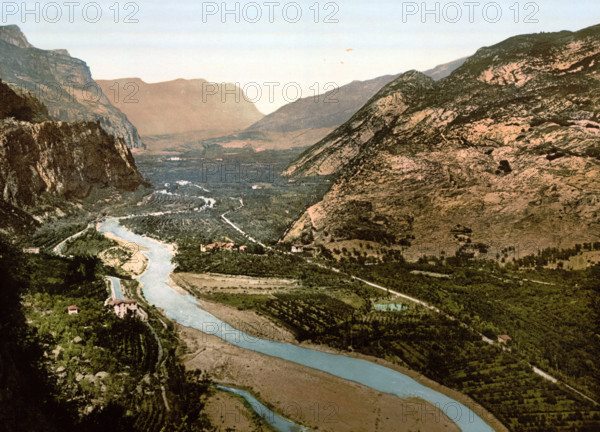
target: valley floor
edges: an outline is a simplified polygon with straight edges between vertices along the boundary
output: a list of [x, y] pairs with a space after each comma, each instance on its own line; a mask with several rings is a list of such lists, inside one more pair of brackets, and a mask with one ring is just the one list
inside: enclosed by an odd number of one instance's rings
[[[394, 396], [380, 393], [355, 383], [351, 383], [305, 367], [234, 347], [213, 336], [206, 335], [194, 329], [181, 328], [180, 335], [192, 351], [183, 357], [187, 368], [209, 368], [210, 374], [218, 381], [225, 379], [252, 389], [254, 394], [262, 394], [267, 401], [278, 401], [275, 405], [287, 407], [304, 405], [305, 411], [310, 409], [312, 402], [322, 407], [329, 403], [338, 410], [330, 425], [310, 423], [311, 417], [301, 416], [295, 419], [302, 424], [317, 426], [319, 430], [350, 431], [359, 430], [402, 431], [408, 430], [446, 431], [459, 430], [448, 417], [440, 413], [440, 409], [420, 399], [400, 400]], [[307, 342], [299, 343], [292, 333], [281, 325], [251, 310], [244, 310], [211, 301], [201, 297], [202, 308], [222, 321], [254, 337], [295, 344], [309, 349], [359, 358], [399, 371], [423, 384], [460, 402], [489, 423], [497, 432], [509, 431], [494, 416], [467, 396], [444, 386], [412, 370], [378, 358], [357, 353], [337, 350], [326, 346]], [[206, 290], [206, 284], [199, 282], [210, 278], [236, 280], [235, 277], [224, 275], [202, 275], [175, 273], [171, 277], [180, 286], [195, 292]], [[237, 290], [244, 291], [258, 278], [245, 278], [246, 285], [240, 285]], [[236, 376], [240, 367], [243, 376]], [[289, 390], [288, 385], [293, 385], [293, 391]], [[306, 382], [309, 376], [314, 382]], [[256, 357], [258, 364], [252, 363]]]
[[[258, 184], [209, 184], [195, 168], [206, 160], [192, 156], [174, 162], [161, 158], [146, 158], [141, 164], [159, 190], [109, 212], [124, 217], [122, 225], [133, 232], [176, 245], [172, 289], [193, 293], [208, 313], [249, 335], [326, 352], [361, 358], [396, 370], [466, 405], [498, 431], [557, 432], [594, 431], [600, 418], [596, 405], [562, 384], [556, 385], [533, 373], [532, 363], [595, 399], [597, 395], [595, 327], [596, 271], [565, 272], [545, 270], [525, 262], [504, 267], [485, 263], [431, 260], [410, 264], [395, 255], [389, 260], [366, 262], [353, 258], [364, 254], [363, 244], [346, 245], [329, 260], [314, 250], [292, 255], [289, 245], [277, 244], [277, 239], [308, 205], [328, 188], [328, 184], [288, 183], [280, 179]], [[451, 431], [457, 428], [447, 417], [431, 415], [435, 408], [418, 400], [404, 400], [300, 365], [233, 346], [212, 335], [174, 325], [180, 341], [177, 356], [189, 371], [206, 371], [215, 382], [247, 390], [275, 412], [310, 428], [321, 430], [362, 430]], [[148, 265], [134, 245], [111, 241], [86, 228], [88, 220], [60, 230], [50, 227], [31, 243], [48, 247], [77, 232], [85, 233], [68, 244], [66, 255], [99, 256], [125, 278], [137, 277]], [[271, 430], [242, 399], [215, 389], [206, 402], [206, 410], [219, 430]], [[513, 336], [508, 348], [482, 341], [482, 334], [492, 341], [505, 332]], [[156, 329], [174, 326], [158, 310], [154, 310]], [[129, 295], [144, 303], [141, 288], [130, 286]], [[393, 313], [374, 307], [388, 303], [402, 307]], [[407, 297], [395, 296], [361, 280], [387, 287]], [[232, 249], [206, 250], [206, 246], [219, 241]], [[410, 297], [421, 300], [421, 304], [406, 300]]]
[[433, 432], [446, 431], [459, 431], [455, 424], [435, 407], [419, 399], [402, 400], [393, 395], [385, 394], [313, 369], [236, 347], [225, 342], [215, 336], [206, 334], [194, 329], [179, 327], [179, 335], [187, 346], [189, 352], [183, 356], [184, 365], [191, 370], [199, 369], [208, 372], [216, 382], [246, 389], [264, 402], [276, 412], [314, 430], [329, 431], [410, 431], [425, 430]]

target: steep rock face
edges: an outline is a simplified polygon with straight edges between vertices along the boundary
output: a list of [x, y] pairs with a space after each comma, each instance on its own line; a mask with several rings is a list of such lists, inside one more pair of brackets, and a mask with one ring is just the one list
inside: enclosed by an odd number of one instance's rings
[[85, 121], [97, 121], [110, 134], [123, 139], [130, 148], [143, 147], [137, 131], [124, 114], [114, 107], [92, 78], [90, 71], [85, 62], [72, 57], [64, 50], [45, 51], [31, 46], [17, 26], [0, 26], [0, 78], [28, 90], [47, 106], [49, 113], [54, 119], [68, 122]]
[[0, 119], [11, 118], [22, 121], [33, 122], [49, 121], [51, 118], [46, 107], [28, 92], [16, 86], [4, 83], [0, 78]]
[[288, 168], [287, 174], [294, 176], [328, 174], [336, 176], [337, 180], [322, 201], [310, 208], [286, 235], [291, 242], [311, 230], [317, 242], [326, 244], [348, 239], [372, 240], [379, 243], [412, 245], [405, 252], [412, 257], [428, 254], [451, 253], [460, 248], [487, 250], [492, 257], [506, 247], [516, 246], [522, 255], [549, 246], [566, 246], [596, 238], [600, 233], [600, 80], [600, 25], [580, 31], [520, 36], [480, 50], [452, 74], [436, 83], [423, 82], [422, 89], [412, 93], [412, 100], [407, 104], [408, 96], [386, 102], [392, 88], [407, 78], [401, 77], [386, 88], [345, 125], [304, 154]]
[[[130, 151], [121, 139], [108, 135], [98, 122], [86, 122], [72, 123], [45, 121], [35, 123], [16, 118], [5, 114], [0, 120], [0, 197], [5, 203], [28, 211], [54, 197], [69, 199], [85, 198], [93, 187], [113, 187], [124, 190], [133, 190], [143, 183]], [[27, 114], [34, 118], [43, 117], [44, 111], [40, 113], [36, 112], [39, 104], [31, 95], [21, 96], [8, 86], [0, 82], [0, 91], [7, 96], [0, 101], [0, 113], [8, 113], [16, 111], [8, 102], [15, 103], [17, 107], [25, 105], [33, 110]]]
[[217, 85], [200, 79], [192, 80], [177, 79], [173, 81], [149, 84], [138, 78], [125, 78], [114, 80], [98, 80], [99, 85], [105, 94], [109, 95], [115, 104], [135, 125], [142, 136], [155, 135], [177, 134], [196, 131], [207, 131], [223, 135], [244, 129], [263, 117], [253, 103], [248, 100], [241, 89], [233, 84]]
[[417, 101], [424, 89], [431, 88], [435, 82], [423, 74], [415, 71], [410, 71], [400, 76], [390, 84], [379, 91], [372, 99], [343, 125], [314, 146], [305, 151], [297, 160], [288, 167], [284, 174], [297, 176], [330, 175], [337, 173], [340, 169], [359, 155], [364, 145], [368, 143], [377, 135], [388, 133], [392, 121]]

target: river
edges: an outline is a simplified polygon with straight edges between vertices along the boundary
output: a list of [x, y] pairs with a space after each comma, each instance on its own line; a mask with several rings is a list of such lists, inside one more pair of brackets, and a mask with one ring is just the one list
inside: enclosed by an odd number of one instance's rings
[[121, 226], [118, 218], [111, 218], [101, 223], [97, 229], [101, 232], [109, 232], [128, 242], [135, 243], [147, 249], [144, 253], [149, 259], [147, 271], [138, 278], [143, 287], [143, 293], [148, 302], [163, 310], [168, 317], [184, 326], [190, 327], [218, 337], [236, 346], [293, 362], [334, 375], [341, 378], [359, 383], [379, 391], [396, 395], [401, 398], [417, 397], [425, 400], [438, 407], [465, 432], [493, 432], [493, 429], [469, 408], [457, 401], [422, 384], [402, 373], [368, 361], [347, 356], [325, 353], [289, 344], [260, 339], [246, 334], [230, 326], [203, 310], [200, 303], [193, 296], [179, 293], [168, 285], [174, 266], [171, 261], [173, 256], [172, 247], [153, 239], [135, 234]]

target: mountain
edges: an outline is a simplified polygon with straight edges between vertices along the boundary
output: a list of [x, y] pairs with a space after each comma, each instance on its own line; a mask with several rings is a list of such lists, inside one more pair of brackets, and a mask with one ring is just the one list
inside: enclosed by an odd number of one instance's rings
[[285, 174], [293, 178], [320, 175], [330, 175], [336, 180], [322, 200], [307, 210], [285, 235], [285, 240], [309, 239], [333, 247], [343, 241], [373, 241], [376, 245], [404, 246], [409, 257], [463, 251], [496, 254], [515, 246], [523, 254], [551, 246], [567, 246], [596, 239], [600, 233], [600, 96], [596, 90], [600, 88], [600, 25], [575, 32], [545, 33], [513, 37], [496, 45], [480, 49], [449, 76], [436, 82], [420, 72], [408, 72], [384, 88], [346, 123], [303, 154], [287, 168]]
[[[312, 96], [303, 98], [286, 105], [249, 127], [246, 131], [279, 132], [286, 132], [311, 129], [320, 129], [335, 128], [341, 125], [351, 118], [358, 110], [382, 88], [399, 77], [399, 75], [387, 75], [364, 81], [354, 81], [335, 90], [330, 91], [316, 98]], [[463, 58], [436, 67], [423, 73], [435, 80], [443, 78], [462, 65], [467, 58]]]
[[26, 214], [38, 216], [61, 200], [75, 201], [87, 197], [93, 189], [110, 187], [122, 190], [132, 191], [145, 182], [137, 169], [131, 153], [122, 139], [108, 135], [99, 122], [87, 121], [72, 123], [50, 121], [48, 110], [30, 93], [13, 85], [7, 85], [0, 80], [0, 192], [0, 212], [3, 216], [1, 229], [5, 231], [16, 230], [14, 223], [28, 225]]
[[[136, 126], [142, 136], [177, 134], [189, 132], [205, 132], [214, 136], [223, 135], [244, 129], [263, 117], [253, 103], [248, 100], [242, 90], [233, 84], [214, 84], [200, 79], [188, 80], [180, 79], [167, 82], [147, 83], [138, 78], [125, 78], [114, 80], [97, 80], [99, 85], [105, 94], [113, 96], [113, 102]], [[116, 97], [118, 91], [121, 93]]]
[[7, 82], [13, 83], [32, 92], [37, 98], [47, 106], [51, 117], [57, 120], [70, 122], [85, 121], [98, 121], [107, 133], [123, 139], [130, 148], [141, 148], [142, 144], [137, 131], [124, 114], [115, 108], [93, 80], [89, 69], [85, 62], [70, 56], [66, 50], [42, 50], [31, 46], [17, 25], [0, 26], [0, 78]]
[[[188, 147], [198, 146], [198, 144], [210, 145], [216, 143], [222, 147], [235, 148], [251, 147], [256, 151], [269, 149], [282, 150], [307, 147], [319, 141], [345, 122], [382, 88], [400, 75], [388, 75], [365, 81], [354, 81], [335, 90], [330, 91], [316, 98], [312, 96], [300, 99], [284, 106], [252, 125], [244, 131], [215, 139], [204, 139], [204, 137], [177, 137]], [[465, 59], [460, 59], [449, 63], [440, 65], [426, 72], [435, 79], [439, 79], [450, 73], [462, 64]]]
[[436, 81], [440, 80], [450, 75], [453, 71], [457, 69], [464, 64], [468, 57], [464, 57], [459, 59], [458, 59], [451, 62], [439, 65], [433, 68], [423, 72], [423, 74], [431, 78]]
[[382, 87], [394, 80], [397, 76], [388, 75], [365, 81], [355, 81], [328, 92], [316, 98], [312, 96], [299, 99], [280, 108], [249, 127], [246, 131], [277, 132], [286, 132], [310, 129], [334, 128], [342, 124], [347, 120], [368, 100]]

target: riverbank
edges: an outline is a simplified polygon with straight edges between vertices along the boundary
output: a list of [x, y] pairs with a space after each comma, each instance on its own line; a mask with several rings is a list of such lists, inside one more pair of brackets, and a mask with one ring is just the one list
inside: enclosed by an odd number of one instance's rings
[[179, 355], [188, 371], [199, 369], [208, 373], [216, 382], [246, 389], [277, 413], [309, 428], [322, 431], [368, 431], [395, 432], [425, 430], [432, 432], [456, 432], [460, 430], [442, 411], [420, 399], [403, 400], [393, 395], [380, 392], [359, 384], [301, 365], [234, 346], [213, 335], [208, 335], [196, 329], [177, 325], [179, 338], [185, 343], [186, 350]]
[[[465, 406], [454, 400], [421, 384], [398, 371], [367, 361], [342, 355], [333, 355], [290, 344], [284, 344], [251, 337], [236, 330], [205, 311], [193, 296], [183, 296], [166, 284], [173, 270], [172, 255], [163, 244], [146, 237], [135, 234], [120, 225], [118, 219], [107, 219], [100, 228], [100, 232], [110, 232], [128, 241], [142, 245], [149, 249], [148, 255], [153, 260], [139, 280], [144, 286], [144, 296], [148, 302], [164, 310], [165, 315], [173, 321], [205, 332], [196, 332], [201, 336], [218, 334], [220, 347], [215, 354], [221, 357], [227, 342], [239, 350], [225, 356], [225, 361], [243, 361], [244, 356], [262, 356], [256, 363], [258, 368], [277, 362], [283, 362], [288, 368], [298, 366], [304, 370], [299, 375], [301, 379], [307, 379], [313, 373], [322, 374], [323, 379], [333, 378], [336, 384], [343, 383], [347, 390], [338, 396], [340, 404], [331, 406], [335, 411], [347, 413], [347, 418], [351, 419], [359, 412], [359, 418], [368, 418], [358, 407], [365, 403], [365, 398], [359, 398], [353, 388], [366, 387], [368, 392], [395, 400], [394, 407], [379, 418], [382, 409], [375, 409], [377, 423], [361, 424], [350, 426], [342, 430], [399, 430], [399, 425], [403, 429], [412, 420], [429, 430], [445, 422], [445, 429], [449, 426], [457, 427], [444, 416], [441, 409], [433, 409], [433, 403], [453, 411], [456, 423], [465, 431], [478, 432], [494, 430]], [[266, 383], [271, 384], [274, 393], [268, 402], [272, 404], [281, 397], [293, 403], [301, 399], [288, 386], [290, 374], [286, 370], [271, 381], [270, 377], [274, 371], [270, 371], [268, 376], [258, 377], [256, 388]], [[322, 380], [314, 380], [306, 386], [306, 401], [313, 401], [315, 389], [321, 390]], [[235, 375], [243, 385], [249, 366], [243, 362], [240, 367], [241, 372]], [[407, 400], [415, 395], [432, 404]], [[394, 421], [384, 429], [380, 427], [382, 419]], [[359, 401], [352, 407], [341, 407], [357, 397]], [[340, 391], [327, 385], [322, 388], [328, 391]], [[292, 412], [289, 416], [294, 419], [300, 414]], [[371, 398], [369, 407], [377, 401]], [[313, 409], [322, 407], [308, 406], [307, 410]], [[285, 414], [285, 410], [273, 410]], [[324, 420], [316, 416], [316, 422]], [[398, 405], [398, 400], [406, 402]], [[330, 430], [340, 430], [339, 426]], [[244, 389], [253, 392], [251, 387]], [[199, 368], [205, 370], [200, 363]]]
[[[483, 407], [464, 394], [444, 386], [415, 371], [382, 359], [354, 352], [342, 351], [334, 349], [324, 345], [318, 345], [304, 342], [299, 344], [293, 334], [270, 319], [250, 310], [240, 310], [234, 307], [210, 301], [203, 298], [201, 300], [202, 308], [218, 319], [252, 336], [296, 345], [305, 348], [332, 354], [339, 354], [364, 360], [395, 370], [438, 392], [443, 394], [463, 404], [483, 419], [497, 432], [508, 432], [507, 428], [488, 411]], [[181, 277], [177, 274], [171, 274], [172, 279], [179, 284], [181, 290], [186, 289], [190, 279]], [[191, 293], [191, 289], [186, 290]], [[454, 414], [449, 412], [450, 416]]]
[[[140, 246], [134, 243], [127, 242], [111, 233], [104, 233], [105, 237], [118, 243], [118, 247], [108, 249], [100, 253], [99, 257], [107, 266], [119, 269], [129, 276], [136, 277], [142, 275], [146, 270], [149, 261], [145, 254], [148, 249]], [[121, 252], [125, 252], [124, 256]]]
[[264, 420], [257, 416], [253, 410], [239, 397], [230, 393], [219, 390], [209, 397], [204, 408], [204, 412], [209, 418], [215, 427], [217, 432], [224, 432], [234, 430], [238, 430], [252, 432], [257, 432], [274, 431]]

